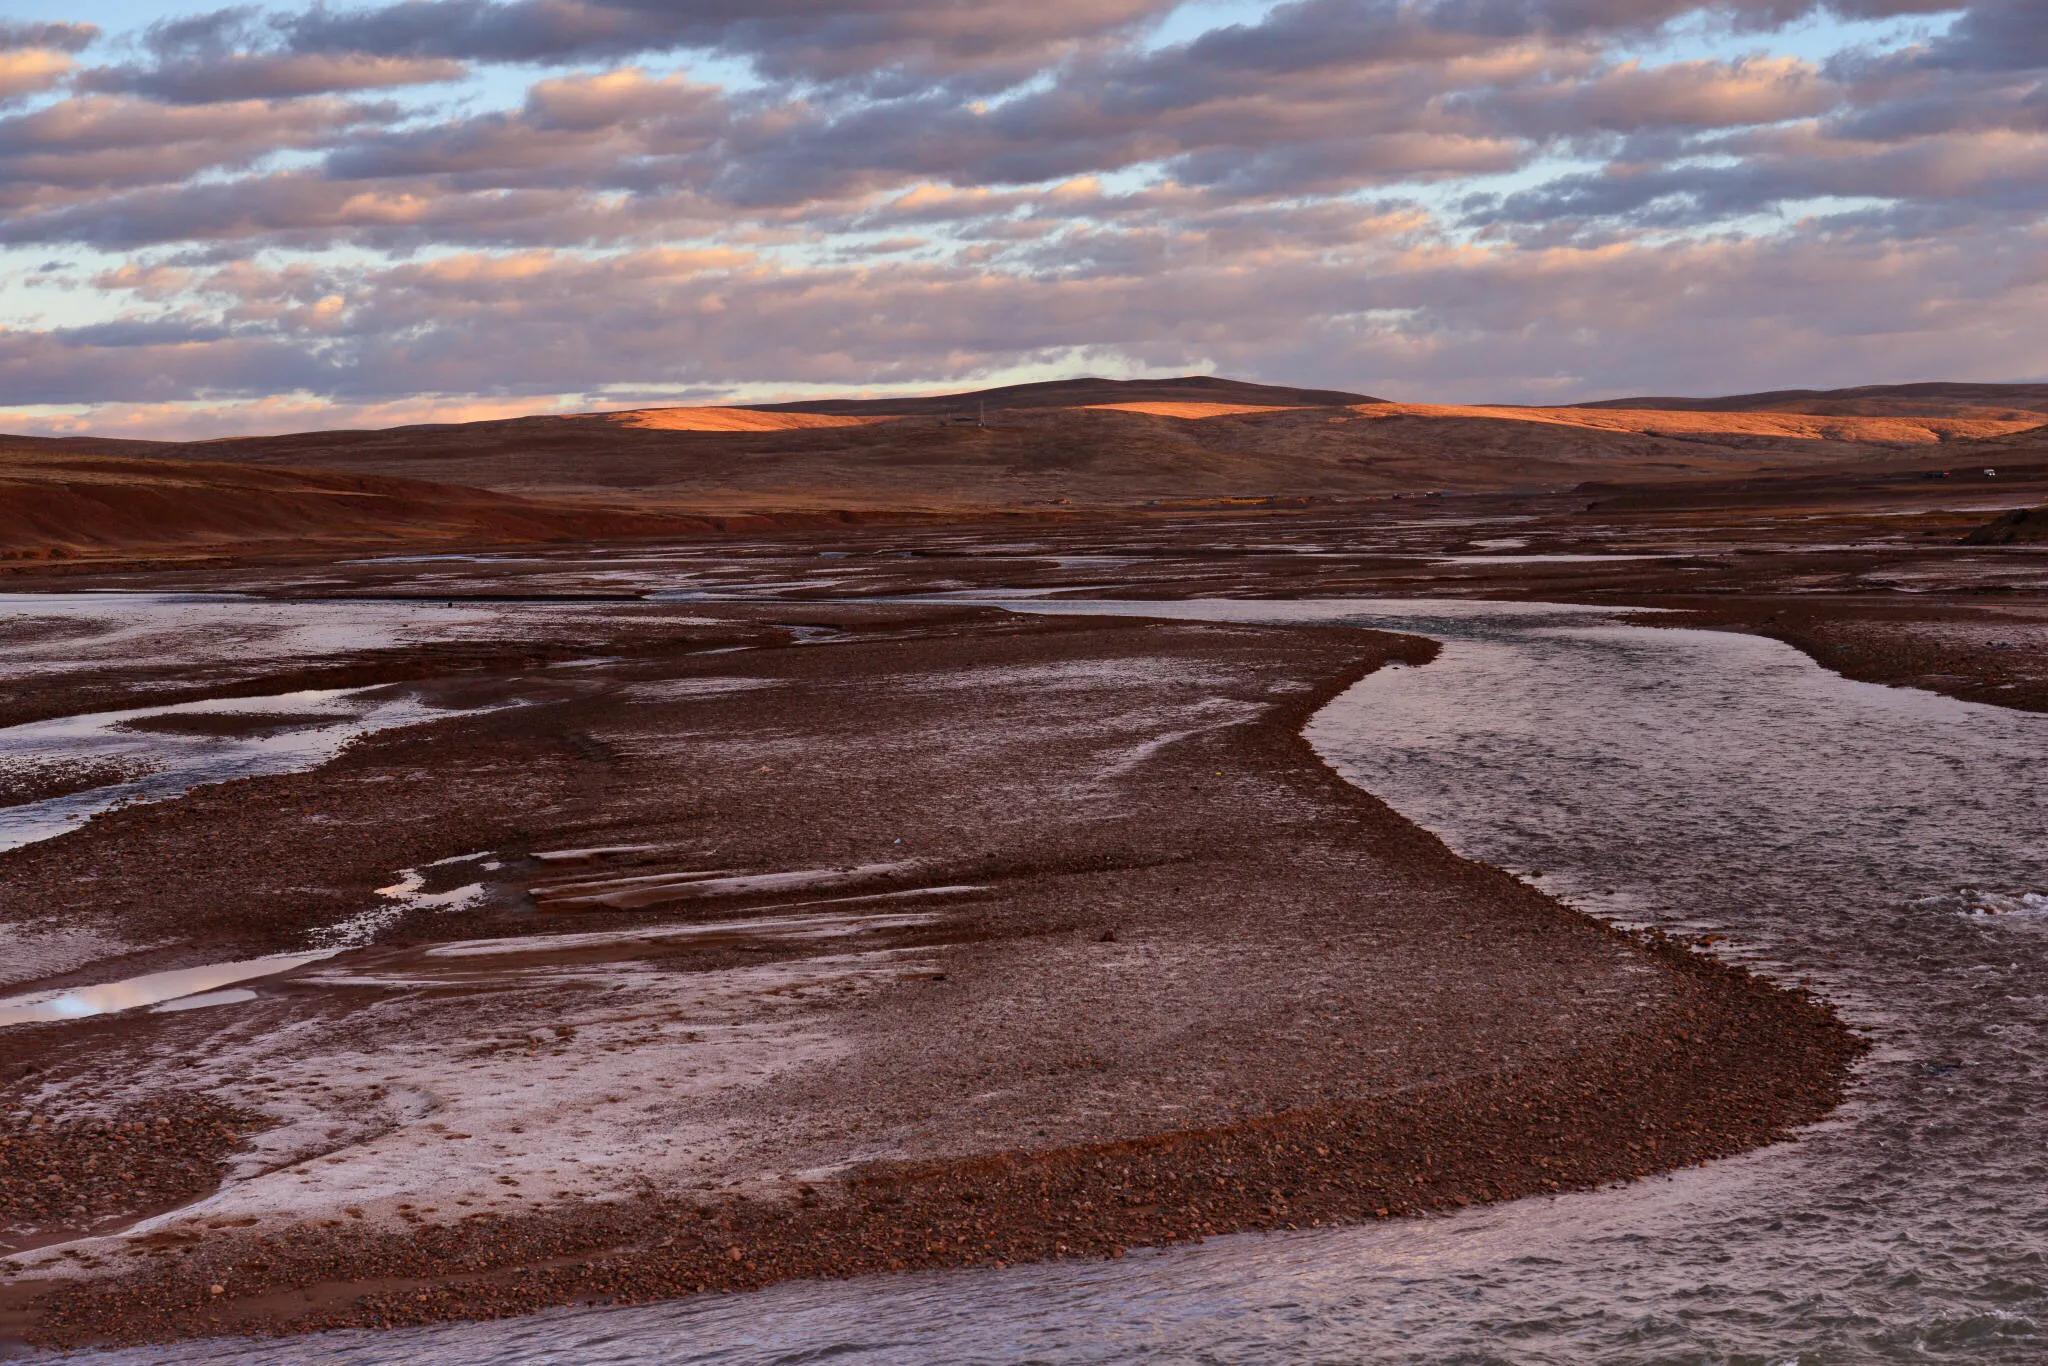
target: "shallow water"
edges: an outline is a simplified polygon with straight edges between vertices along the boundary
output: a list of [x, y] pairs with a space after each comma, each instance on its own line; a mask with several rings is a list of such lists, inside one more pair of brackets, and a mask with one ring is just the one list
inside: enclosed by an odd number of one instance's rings
[[[40, 762], [78, 760], [134, 765], [137, 777], [58, 797], [0, 808], [0, 852], [63, 834], [99, 813], [130, 803], [167, 800], [203, 785], [301, 771], [323, 764], [357, 736], [460, 714], [381, 687], [346, 690], [308, 690], [266, 697], [226, 699], [70, 716], [0, 728], [0, 761]], [[289, 718], [300, 722], [278, 732], [236, 736], [135, 728], [132, 723], [170, 718], [226, 715]]]
[[0, 626], [44, 622], [58, 628], [48, 637], [6, 641], [0, 677], [15, 681], [148, 661], [204, 662], [238, 658], [254, 650], [276, 660], [382, 648], [425, 639], [452, 638], [496, 627], [501, 615], [481, 608], [429, 603], [331, 600], [298, 602], [261, 600], [234, 593], [90, 591], [0, 593]]
[[2048, 750], [2048, 718], [1843, 680], [1777, 643], [1731, 634], [1618, 625], [1600, 609], [1416, 601], [1013, 605], [1017, 608], [1228, 620], [1345, 621], [1424, 633], [1447, 643], [1436, 663], [1371, 676], [1316, 716], [1308, 736], [1340, 770], [1472, 856], [1534, 874], [1545, 887], [1610, 918], [1728, 934], [1727, 949], [1786, 979], [1810, 979], [1879, 1044], [1849, 1105], [1794, 1144], [1634, 1185], [1373, 1228], [1232, 1239], [1114, 1262], [804, 1285], [634, 1309], [567, 1312], [496, 1324], [120, 1355], [132, 1361], [387, 1362], [962, 1360], [1094, 1361], [1150, 1354], [1197, 1360], [1849, 1362], [2036, 1361], [2048, 1356], [2048, 816], [2038, 766]]
[[149, 1006], [161, 1008], [190, 1008], [252, 999], [253, 992], [219, 990], [237, 983], [279, 975], [331, 956], [340, 950], [329, 949], [309, 953], [280, 955], [164, 971], [115, 982], [33, 993], [0, 1000], [0, 1026], [89, 1018]]

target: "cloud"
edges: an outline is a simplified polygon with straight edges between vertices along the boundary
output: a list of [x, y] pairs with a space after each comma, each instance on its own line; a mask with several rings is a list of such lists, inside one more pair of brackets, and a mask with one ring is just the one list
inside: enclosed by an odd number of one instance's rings
[[996, 74], [1012, 79], [1115, 38], [1171, 8], [1170, 0], [1038, 0], [1030, 4], [931, 4], [918, 0], [698, 0], [682, 5], [663, 0], [401, 0], [397, 4], [355, 9], [313, 8], [273, 20], [283, 46], [294, 52], [354, 52], [473, 61], [548, 63], [618, 61], [657, 52], [693, 49], [749, 58], [770, 78], [867, 84]]
[[146, 59], [94, 67], [79, 73], [78, 88], [90, 92], [139, 95], [168, 103], [187, 104], [292, 98], [448, 82], [461, 78], [469, 70], [464, 63], [445, 57], [388, 55], [363, 52], [295, 52], [278, 44], [276, 31], [257, 7], [242, 5], [153, 23], [141, 37]]
[[248, 166], [280, 150], [319, 144], [342, 130], [389, 116], [389, 111], [332, 99], [277, 102], [252, 100], [202, 106], [173, 106], [124, 97], [84, 95], [0, 119], [0, 192], [11, 186], [71, 189], [122, 187], [180, 181], [214, 168]]
[[605, 243], [670, 231], [712, 231], [730, 222], [722, 207], [669, 197], [613, 203], [595, 200], [578, 190], [544, 189], [446, 193], [427, 183], [349, 184], [302, 172], [284, 171], [236, 181], [178, 183], [60, 202], [0, 217], [0, 244], [21, 245], [59, 240], [118, 252], [169, 243], [203, 246], [261, 240], [282, 250], [346, 246], [407, 253], [443, 243], [508, 246], [544, 243]]
[[81, 23], [0, 21], [0, 108], [58, 86], [74, 69], [73, 55], [90, 46], [99, 34], [95, 26]]
[[44, 49], [76, 54], [89, 46], [99, 37], [99, 29], [93, 24], [72, 22], [29, 22], [0, 20], [0, 52], [24, 49]]
[[553, 397], [629, 386], [710, 391], [757, 383], [930, 384], [1038, 358], [1117, 353], [1168, 368], [1198, 367], [1443, 397], [1530, 398], [1631, 388], [1685, 391], [1766, 384], [1789, 363], [1819, 383], [1963, 373], [2012, 376], [2048, 370], [2048, 344], [2036, 322], [2048, 296], [2048, 233], [1965, 232], [1909, 241], [1853, 232], [1775, 239], [1475, 249], [1422, 230], [1412, 211], [1341, 217], [1318, 207], [1296, 224], [1279, 208], [1250, 223], [1224, 212], [1203, 232], [1102, 231], [1067, 271], [994, 270], [920, 259], [790, 268], [742, 252], [643, 250], [596, 257], [553, 251], [465, 254], [360, 273], [233, 266], [190, 282], [183, 294], [210, 306], [128, 327], [70, 330], [43, 338], [10, 366], [0, 345], [0, 403], [24, 404], [52, 391], [91, 402], [77, 376], [110, 375], [122, 386], [151, 378], [157, 401], [247, 400], [298, 388], [349, 403], [401, 402], [421, 395]]
[[1838, 106], [1844, 93], [1809, 63], [1791, 58], [1754, 57], [1730, 62], [1692, 61], [1647, 67], [1631, 60], [1588, 76], [1487, 93], [1470, 100], [1476, 115], [1494, 125], [1552, 137], [1634, 132], [1662, 128], [1715, 128], [1767, 124], [1818, 116]]
[[1916, 55], [1927, 66], [1970, 70], [2003, 71], [2035, 70], [2048, 65], [2048, 25], [2036, 0], [1975, 0], [1964, 9], [1951, 29]]
[[1957, 202], [1985, 210], [2033, 211], [2048, 203], [2048, 134], [2004, 129], [1937, 135], [1892, 144], [1835, 139], [1810, 125], [1775, 131], [1720, 146], [1743, 154], [1727, 161], [1649, 166], [1616, 166], [1600, 172], [1571, 175], [1476, 206], [1469, 216], [1477, 223], [1551, 223], [1561, 220], [1617, 219], [1643, 226], [1680, 226], [1775, 210], [1785, 205], [1826, 198]]
[[168, 102], [184, 104], [288, 98], [344, 92], [386, 89], [454, 81], [467, 74], [467, 66], [451, 59], [390, 57], [358, 53], [320, 54], [238, 53], [144, 64], [98, 67], [81, 74], [80, 88], [91, 91], [136, 94]]
[[56, 436], [85, 435], [146, 440], [197, 440], [236, 435], [264, 435], [336, 428], [372, 429], [432, 422], [462, 422], [501, 419], [552, 411], [573, 411], [582, 405], [569, 396], [554, 403], [534, 397], [491, 400], [451, 401], [439, 397], [376, 403], [351, 403], [295, 394], [221, 403], [123, 402], [100, 404], [85, 413], [51, 404], [0, 410], [0, 431]]
[[[1172, 0], [1052, 0], [1013, 6], [870, 0], [407, 0], [196, 10], [107, 41], [79, 25], [0, 28], [0, 248], [85, 262], [28, 284], [0, 315], [0, 402], [67, 422], [51, 405], [103, 405], [121, 421], [265, 422], [491, 405], [594, 403], [619, 390], [699, 394], [776, 385], [936, 385], [1069, 364], [1199, 369], [1433, 397], [1552, 398], [1628, 389], [1701, 390], [1971, 373], [2048, 373], [2040, 314], [2048, 191], [2048, 64], [2033, 0], [1627, 0], [1297, 0], [1169, 42], [1156, 27]], [[1820, 16], [1871, 19], [1857, 47], [1810, 59], [1781, 50], [1782, 26]], [[1681, 61], [1651, 56], [1703, 36], [1747, 51]]]
[[61, 82], [75, 64], [64, 52], [45, 48], [0, 49], [0, 106], [14, 102], [26, 96], [52, 88]]

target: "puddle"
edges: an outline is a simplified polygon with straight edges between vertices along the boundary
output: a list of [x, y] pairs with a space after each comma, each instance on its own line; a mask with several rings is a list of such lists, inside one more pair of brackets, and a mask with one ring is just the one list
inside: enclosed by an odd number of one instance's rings
[[[680, 926], [460, 941], [432, 946], [424, 951], [427, 958], [509, 957], [542, 954], [552, 955], [582, 950], [707, 938], [752, 940], [764, 943], [850, 937], [879, 931], [919, 927], [941, 919], [937, 913], [778, 916]], [[982, 890], [977, 887], [955, 887], [928, 891], [963, 892]]]
[[450, 563], [491, 564], [502, 563], [536, 563], [539, 557], [528, 555], [458, 553], [438, 553], [434, 554], [396, 555], [353, 559], [338, 561], [344, 565], [388, 565]]
[[531, 857], [539, 863], [578, 863], [616, 856], [653, 851], [665, 847], [657, 844], [617, 844], [543, 851], [537, 851]]
[[535, 885], [532, 890], [536, 903], [546, 910], [604, 909], [631, 910], [672, 903], [783, 892], [835, 889], [902, 875], [917, 868], [915, 862], [862, 864], [847, 868], [809, 869], [783, 872], [735, 874], [731, 869], [687, 870]]
[[660, 680], [626, 684], [619, 692], [624, 699], [637, 704], [660, 704], [701, 697], [715, 697], [735, 693], [766, 690], [786, 686], [781, 680], [750, 677], [704, 677]]
[[1687, 558], [1685, 554], [1678, 552], [1608, 553], [1558, 553], [1454, 555], [1433, 557], [1431, 562], [1442, 565], [1518, 565], [1535, 564], [1602, 563]]
[[[336, 951], [362, 947], [372, 942], [379, 933], [412, 912], [434, 910], [449, 912], [467, 909], [482, 901], [488, 893], [485, 883], [479, 881], [432, 893], [423, 891], [428, 879], [423, 869], [403, 869], [398, 882], [375, 890], [381, 902], [313, 935], [311, 940], [325, 949]], [[431, 868], [483, 859], [487, 856], [478, 854], [437, 861]], [[495, 862], [486, 862], [481, 866], [487, 871], [502, 866]]]
[[[224, 1003], [221, 987], [286, 973], [332, 956], [339, 951], [331, 949], [297, 954], [274, 955], [248, 960], [157, 972], [117, 982], [41, 992], [0, 1000], [0, 1027], [91, 1018], [166, 1003], [178, 1003], [183, 1008]], [[252, 999], [254, 992], [247, 992], [240, 999]]]
[[256, 999], [257, 992], [246, 988], [233, 988], [178, 998], [152, 1007], [152, 1013], [173, 1013], [221, 1005], [241, 1003]]

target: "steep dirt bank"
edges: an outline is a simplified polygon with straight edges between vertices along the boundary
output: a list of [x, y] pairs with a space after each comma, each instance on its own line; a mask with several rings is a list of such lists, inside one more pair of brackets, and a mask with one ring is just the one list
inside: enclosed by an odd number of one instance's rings
[[1964, 544], [1991, 545], [2029, 544], [2048, 542], [2048, 506], [2026, 509], [2015, 509], [1967, 533], [1963, 539]]

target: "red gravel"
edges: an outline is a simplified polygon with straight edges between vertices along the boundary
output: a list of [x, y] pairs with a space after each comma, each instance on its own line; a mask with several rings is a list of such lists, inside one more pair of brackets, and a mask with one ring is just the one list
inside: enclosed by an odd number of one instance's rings
[[0, 1137], [0, 1249], [14, 1250], [172, 1205], [214, 1189], [227, 1157], [261, 1118], [204, 1097], [173, 1093], [124, 1107], [104, 1117], [56, 1118], [37, 1111], [13, 1117]]

